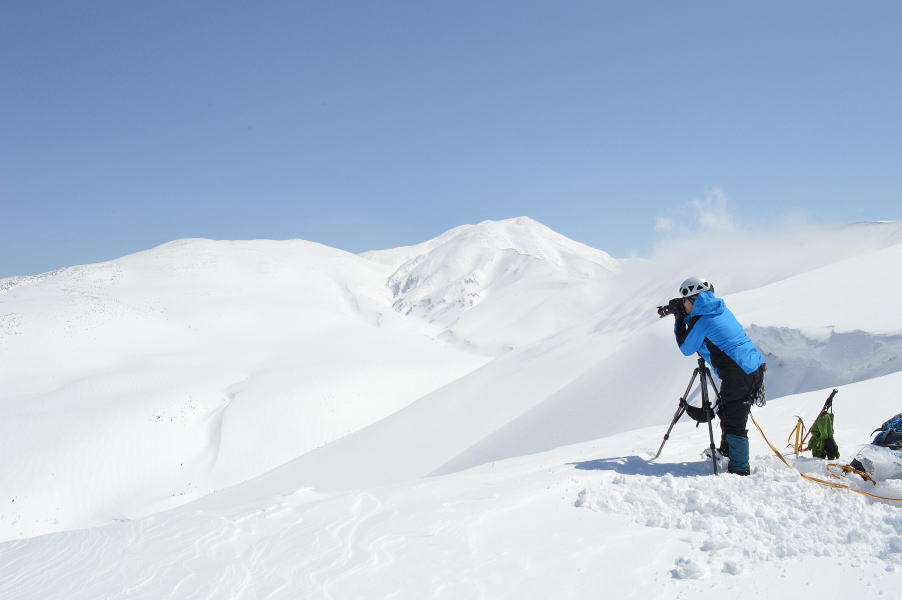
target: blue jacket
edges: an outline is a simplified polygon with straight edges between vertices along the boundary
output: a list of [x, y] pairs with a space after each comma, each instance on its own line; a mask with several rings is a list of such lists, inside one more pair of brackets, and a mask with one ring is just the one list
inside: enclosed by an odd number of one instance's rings
[[691, 313], [675, 324], [675, 333], [678, 345], [684, 355], [700, 354], [721, 379], [743, 374], [748, 375], [756, 371], [765, 361], [730, 310], [726, 308], [724, 301], [714, 296], [712, 291], [704, 291], [697, 296]]

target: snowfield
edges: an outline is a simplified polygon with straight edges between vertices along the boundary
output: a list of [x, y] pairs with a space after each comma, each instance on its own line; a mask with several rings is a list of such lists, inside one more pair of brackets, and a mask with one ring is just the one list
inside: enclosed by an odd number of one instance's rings
[[[902, 510], [849, 492], [821, 487], [806, 481], [768, 454], [759, 436], [751, 436], [755, 473], [747, 478], [711, 474], [710, 462], [697, 456], [707, 444], [707, 433], [685, 422], [677, 426], [659, 461], [649, 461], [662, 438], [664, 427], [647, 428], [541, 454], [486, 465], [450, 475], [340, 493], [319, 492], [285, 477], [282, 492], [258, 498], [251, 482], [179, 508], [139, 520], [12, 542], [0, 546], [0, 597], [87, 598], [231, 597], [376, 598], [510, 598], [574, 598], [604, 590], [605, 598], [714, 597], [727, 591], [738, 597], [783, 596], [788, 589], [840, 597], [844, 594], [892, 595], [902, 569]], [[847, 435], [838, 438], [841, 450], [851, 453], [869, 424], [850, 407], [867, 397], [883, 412], [896, 404], [891, 390], [902, 384], [902, 374], [846, 387], [836, 399], [838, 419]], [[764, 428], [777, 438], [794, 413], [816, 411], [827, 393], [817, 392], [783, 399], [778, 406], [758, 410]], [[902, 481], [893, 481], [875, 491], [902, 496]], [[805, 470], [817, 471], [824, 461], [801, 458]]]
[[[806, 482], [795, 469], [826, 479], [825, 462], [802, 455], [789, 469], [773, 455], [750, 422], [752, 476], [715, 475], [700, 453], [708, 444], [707, 429], [682, 420], [657, 460], [652, 460], [696, 362], [679, 354], [672, 339], [672, 319], [658, 320], [652, 309], [672, 296], [678, 279], [694, 273], [708, 275], [767, 358], [770, 403], [752, 411], [773, 443], [782, 449], [798, 414], [809, 424], [834, 386], [837, 438], [844, 464], [870, 439], [871, 429], [902, 409], [901, 223], [760, 233], [752, 260], [731, 244], [691, 265], [676, 263], [673, 256], [702, 256], [690, 240], [667, 240], [650, 259], [615, 259], [524, 217], [459, 227], [421, 245], [354, 255], [309, 242], [183, 240], [110, 262], [0, 281], [0, 450], [0, 487], [0, 598], [534, 598], [783, 597], [807, 595], [870, 597], [897, 595], [902, 567], [902, 506]], [[871, 493], [902, 498], [902, 479], [871, 484], [849, 475], [843, 482]]]

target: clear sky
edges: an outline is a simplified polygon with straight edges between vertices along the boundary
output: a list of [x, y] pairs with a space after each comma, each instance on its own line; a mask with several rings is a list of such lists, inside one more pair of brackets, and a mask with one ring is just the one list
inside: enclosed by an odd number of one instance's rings
[[735, 217], [763, 222], [791, 212], [829, 223], [902, 217], [902, 2], [732, 2], [322, 1], [262, 2], [1, 1], [0, 15], [0, 277], [106, 260], [185, 236], [229, 239], [301, 237], [356, 252], [420, 242], [457, 225], [526, 214], [573, 238], [621, 256], [649, 251], [662, 218], [676, 218], [713, 189], [722, 190]]

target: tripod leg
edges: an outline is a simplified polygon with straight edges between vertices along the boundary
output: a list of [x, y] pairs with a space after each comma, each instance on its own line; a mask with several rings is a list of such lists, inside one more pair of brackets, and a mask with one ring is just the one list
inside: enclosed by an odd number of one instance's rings
[[665, 444], [669, 438], [671, 432], [674, 426], [680, 418], [685, 411], [683, 403], [681, 402], [665, 434], [661, 444], [656, 454], [653, 459], [657, 459], [660, 455]]
[[[722, 408], [721, 400], [721, 396], [719, 391], [714, 381], [710, 371], [708, 371], [708, 380], [714, 392], [718, 407]], [[713, 431], [709, 433], [711, 440], [712, 446], [714, 441]], [[709, 430], [711, 427], [709, 422], [709, 424]]]
[[[712, 421], [713, 423], [713, 413], [708, 394], [708, 386], [710, 374], [706, 366], [701, 365], [700, 383], [702, 399], [702, 406], [707, 416], [710, 417], [707, 423], [709, 432], [710, 450], [713, 471], [715, 475], [718, 475], [717, 462], [714, 443]], [[716, 394], [717, 392], [712, 380], [710, 383]]]
[[712, 389], [714, 390], [715, 397], [719, 406], [721, 399], [719, 390], [717, 388], [710, 371], [708, 371], [708, 380]]
[[709, 436], [710, 444], [710, 450], [712, 458], [712, 466], [714, 474], [718, 475], [717, 463], [715, 451], [714, 438], [713, 433], [712, 421], [708, 421]]
[[665, 444], [669, 438], [672, 429], [676, 423], [685, 411], [685, 406], [686, 400], [698, 374], [699, 374], [699, 370], [695, 369], [690, 379], [690, 381], [683, 395], [680, 399], [678, 407], [661, 444], [653, 460], [658, 458]]
[[700, 372], [698, 368], [696, 368], [691, 376], [690, 381], [683, 395], [680, 399], [681, 403], [683, 403], [687, 401], [690, 391], [692, 388], [696, 378]]

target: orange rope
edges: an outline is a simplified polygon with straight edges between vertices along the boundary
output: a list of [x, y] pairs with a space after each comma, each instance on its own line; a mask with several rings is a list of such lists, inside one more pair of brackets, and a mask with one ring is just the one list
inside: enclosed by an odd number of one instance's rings
[[797, 456], [806, 450], [803, 440], [805, 436], [805, 428], [804, 423], [800, 417], [797, 417], [797, 422], [795, 426], [791, 431], [787, 439], [787, 447], [792, 448], [792, 453]]
[[[895, 502], [902, 502], [902, 498], [893, 498], [876, 495], [844, 484], [828, 481], [799, 472], [800, 476], [805, 479], [824, 486], [840, 489], [846, 489], [862, 495], [877, 499]], [[788, 467], [793, 469], [796, 468], [786, 460], [779, 450], [776, 449], [764, 433], [754, 416], [750, 412], [750, 417], [764, 440], [777, 457]], [[838, 466], [842, 467], [842, 465], [828, 465], [828, 467], [833, 466]], [[875, 483], [869, 476], [868, 479]], [[857, 470], [851, 469], [857, 472]]]

